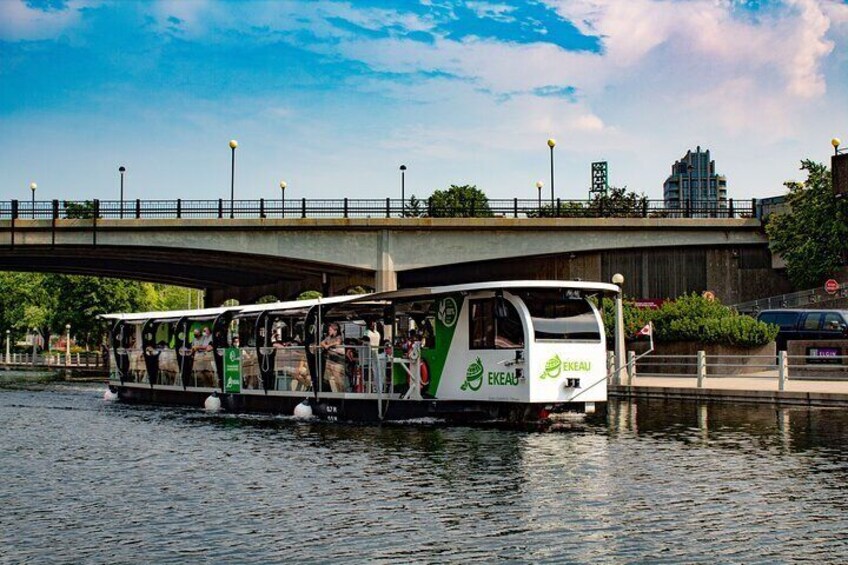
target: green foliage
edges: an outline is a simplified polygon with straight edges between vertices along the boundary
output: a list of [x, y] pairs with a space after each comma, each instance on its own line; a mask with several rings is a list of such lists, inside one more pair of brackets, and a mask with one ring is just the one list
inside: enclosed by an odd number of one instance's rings
[[96, 317], [100, 314], [115, 312], [128, 312], [152, 310], [156, 305], [149, 302], [152, 296], [144, 286], [144, 283], [101, 277], [54, 275], [47, 275], [43, 283], [48, 294], [54, 301], [47, 317], [49, 327], [55, 332], [60, 332], [65, 325], [69, 323], [78, 343], [93, 345], [99, 342], [104, 330], [103, 323]]
[[64, 201], [64, 205], [66, 212], [66, 217], [69, 219], [92, 219], [94, 216], [94, 202], [90, 200], [87, 200], [82, 202]]
[[101, 313], [166, 310], [178, 310], [196, 306], [197, 291], [181, 287], [97, 277], [68, 276], [55, 274], [0, 272], [0, 333], [10, 330], [13, 342], [20, 339], [34, 328], [38, 328], [43, 337], [65, 333], [65, 325], [70, 323], [72, 335], [78, 344], [92, 347], [99, 343], [106, 327], [95, 317]]
[[297, 298], [297, 300], [314, 300], [322, 297], [322, 293], [318, 291], [314, 290], [308, 290], [301, 293]]
[[[695, 293], [665, 303], [657, 310], [637, 308], [633, 302], [625, 301], [624, 306], [625, 337], [631, 338], [645, 325], [652, 321], [654, 328], [654, 338], [656, 342], [692, 341], [703, 343], [752, 347], [764, 345], [774, 340], [778, 330], [777, 326], [758, 322], [753, 318], [739, 314], [715, 300], [710, 301]], [[614, 300], [603, 300], [604, 320], [614, 320]], [[613, 339], [613, 324], [606, 323], [607, 338]]]
[[594, 216], [611, 217], [642, 217], [646, 211], [647, 203], [647, 196], [629, 191], [626, 187], [610, 187], [606, 193], [600, 194], [596, 194], [588, 206], [589, 213]]
[[420, 199], [419, 199], [413, 194], [410, 198], [408, 203], [404, 202], [403, 215], [405, 217], [421, 217], [425, 215], [425, 210], [423, 209], [423, 205]]
[[840, 266], [848, 237], [848, 201], [837, 199], [832, 187], [831, 174], [825, 165], [804, 159], [801, 163], [801, 170], [807, 171], [807, 179], [804, 183], [790, 182], [785, 183], [789, 191], [787, 198], [788, 212], [772, 215], [769, 219], [766, 228], [771, 250], [781, 255], [786, 263], [788, 277], [798, 288], [807, 288], [821, 285], [826, 279], [834, 275]]
[[527, 217], [533, 218], [546, 217], [644, 217], [648, 203], [647, 196], [628, 191], [627, 186], [624, 187], [612, 187], [604, 194], [597, 194], [587, 203], [571, 201], [561, 201], [554, 205], [549, 202], [542, 205], [540, 209], [527, 212]]
[[466, 185], [460, 186], [452, 185], [446, 190], [436, 190], [430, 198], [428, 206], [428, 214], [432, 217], [492, 217], [493, 213], [490, 209], [487, 196], [474, 185]]

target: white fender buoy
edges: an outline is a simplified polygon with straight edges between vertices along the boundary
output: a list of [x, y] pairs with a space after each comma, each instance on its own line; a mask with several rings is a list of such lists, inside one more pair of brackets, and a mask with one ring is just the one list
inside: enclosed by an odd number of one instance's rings
[[221, 401], [218, 396], [217, 392], [213, 392], [210, 396], [205, 399], [204, 406], [205, 410], [209, 412], [216, 412], [220, 411], [221, 407]]
[[295, 407], [293, 414], [295, 418], [302, 419], [311, 419], [313, 416], [313, 411], [310, 405], [306, 399]]
[[113, 388], [109, 386], [104, 393], [103, 397], [104, 401], [110, 401], [108, 402], [114, 401], [118, 399], [118, 396], [117, 391], [113, 390]]

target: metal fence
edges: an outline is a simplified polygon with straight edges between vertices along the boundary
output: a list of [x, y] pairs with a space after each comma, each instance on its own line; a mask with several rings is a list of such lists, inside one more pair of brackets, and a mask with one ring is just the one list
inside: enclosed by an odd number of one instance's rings
[[194, 219], [237, 218], [241, 219], [356, 218], [430, 217], [435, 218], [478, 217], [533, 218], [746, 218], [759, 217], [757, 200], [736, 201], [731, 199], [724, 203], [694, 201], [678, 206], [670, 205], [662, 200], [644, 200], [623, 204], [599, 200], [570, 200], [540, 201], [536, 199], [490, 199], [486, 201], [471, 200], [447, 205], [437, 203], [432, 200], [370, 199], [302, 199], [296, 200], [267, 199], [251, 200], [131, 200], [39, 201], [13, 200], [0, 202], [0, 220], [19, 219], [53, 220], [64, 219]]
[[[694, 355], [648, 355], [636, 361], [635, 351], [628, 353], [627, 365], [618, 383], [639, 384], [639, 377], [661, 379], [692, 379], [691, 385], [697, 388], [705, 388], [711, 379], [740, 379], [744, 381], [770, 381], [776, 383], [778, 390], [784, 390], [786, 382], [791, 378], [797, 380], [848, 381], [848, 356], [833, 355], [825, 358], [807, 355], [789, 355], [784, 351], [780, 351], [775, 355], [707, 355], [703, 350]], [[609, 365], [612, 376], [613, 359], [609, 359]]]
[[834, 293], [829, 293], [822, 287], [764, 298], [732, 305], [738, 312], [755, 315], [763, 310], [772, 309], [794, 309], [826, 307], [827, 303], [848, 298], [848, 283], [840, 283]]
[[69, 354], [56, 352], [43, 352], [34, 354], [28, 353], [18, 353], [0, 354], [0, 366], [12, 369], [16, 367], [57, 368], [100, 368], [105, 369], [108, 365], [108, 361], [98, 352], [78, 352]]

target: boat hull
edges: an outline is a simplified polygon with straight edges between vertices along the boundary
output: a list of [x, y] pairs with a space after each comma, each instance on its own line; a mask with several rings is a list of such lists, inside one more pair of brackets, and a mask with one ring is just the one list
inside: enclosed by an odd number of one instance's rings
[[[519, 423], [541, 422], [547, 420], [551, 413], [562, 412], [583, 412], [586, 408], [584, 403], [559, 404], [492, 402], [449, 401], [430, 399], [417, 400], [383, 399], [381, 410], [377, 398], [364, 398], [353, 395], [327, 395], [317, 399], [305, 394], [264, 394], [260, 392], [251, 394], [230, 394], [217, 392], [223, 411], [233, 413], [256, 413], [292, 415], [296, 406], [306, 400], [312, 405], [314, 415], [322, 420], [376, 423], [388, 421], [405, 421], [418, 419], [462, 423], [485, 421], [499, 421]], [[127, 403], [202, 408], [212, 391], [208, 390], [132, 386], [111, 384], [117, 390], [119, 401]]]

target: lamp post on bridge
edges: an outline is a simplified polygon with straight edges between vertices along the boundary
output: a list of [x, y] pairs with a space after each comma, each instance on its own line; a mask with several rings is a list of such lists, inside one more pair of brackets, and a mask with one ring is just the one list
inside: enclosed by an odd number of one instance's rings
[[692, 171], [694, 170], [694, 166], [690, 162], [687, 167], [688, 175], [688, 191], [687, 196], [689, 217], [693, 212], [693, 204], [692, 193], [693, 189], [692, 182]]
[[544, 184], [542, 180], [538, 180], [535, 184], [537, 189], [537, 193], [538, 199], [537, 198], [538, 213], [538, 217], [542, 217], [541, 193]]
[[66, 331], [66, 365], [70, 365], [70, 351], [71, 347], [70, 334], [71, 326], [68, 322], [65, 327]]
[[32, 193], [32, 219], [35, 219], [35, 192], [36, 194], [37, 185], [34, 181], [30, 184], [30, 188]]
[[119, 216], [122, 220], [124, 216], [124, 173], [126, 172], [126, 168], [123, 166], [119, 166], [120, 182], [120, 212]]
[[547, 143], [550, 149], [550, 166], [551, 200], [551, 206], [553, 211], [555, 204], [554, 177], [554, 148], [556, 145], [556, 141], [554, 138], [548, 138]]
[[288, 184], [284, 181], [280, 181], [279, 185], [281, 190], [281, 217], [284, 218], [285, 216], [285, 192]]
[[238, 146], [238, 141], [234, 139], [229, 141], [229, 146], [231, 149], [231, 187], [230, 210], [230, 218], [234, 218], [234, 181], [235, 159], [235, 153]]
[[835, 137], [831, 139], [831, 143], [834, 148], [834, 155], [839, 155], [840, 153], [839, 146], [840, 148], [841, 140]]
[[401, 175], [401, 217], [404, 217], [405, 207], [405, 172], [407, 169], [406, 165], [402, 164], [399, 168]]

